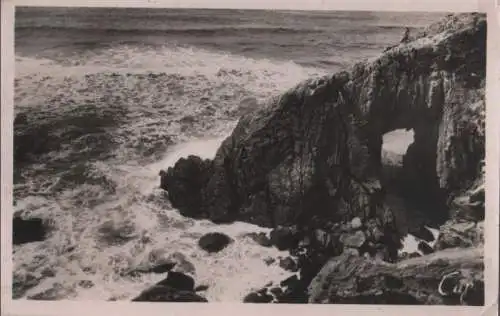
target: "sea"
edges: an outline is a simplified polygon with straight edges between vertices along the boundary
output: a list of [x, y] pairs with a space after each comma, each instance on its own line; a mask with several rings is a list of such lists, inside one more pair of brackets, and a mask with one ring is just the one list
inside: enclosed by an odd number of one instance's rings
[[[221, 141], [231, 132], [241, 115], [265, 104], [266, 100], [285, 91], [305, 79], [348, 69], [353, 63], [375, 57], [385, 48], [399, 43], [407, 26], [414, 32], [442, 18], [446, 14], [370, 12], [168, 9], [17, 7], [15, 18], [15, 115], [14, 213], [18, 216], [43, 218], [50, 228], [48, 237], [42, 241], [13, 246], [13, 274], [15, 299], [38, 298], [56, 300], [129, 300], [163, 278], [165, 274], [130, 275], [127, 271], [150, 266], [174, 254], [184, 257], [196, 267], [191, 273], [198, 284], [209, 287], [202, 295], [212, 302], [240, 302], [246, 294], [271, 282], [278, 282], [293, 274], [280, 268], [278, 263], [267, 265], [263, 259], [285, 257], [287, 253], [257, 245], [247, 234], [254, 232], [269, 233], [268, 229], [245, 223], [216, 225], [208, 221], [185, 218], [172, 208], [159, 185], [159, 171], [173, 165], [180, 158], [191, 154], [212, 158]], [[197, 243], [202, 234], [221, 231], [235, 240], [221, 252], [209, 254], [199, 248]], [[391, 135], [393, 150], [403, 150], [397, 136]]]

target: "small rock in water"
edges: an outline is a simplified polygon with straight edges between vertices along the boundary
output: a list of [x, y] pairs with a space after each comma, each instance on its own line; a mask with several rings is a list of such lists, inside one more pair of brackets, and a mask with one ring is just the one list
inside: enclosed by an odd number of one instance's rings
[[204, 250], [211, 253], [216, 252], [218, 252], [224, 249], [228, 244], [232, 242], [232, 239], [226, 235], [221, 233], [209, 233], [201, 237], [198, 243], [199, 246]]
[[417, 252], [413, 252], [409, 254], [408, 257], [411, 258], [422, 257], [420, 256], [422, 255]]
[[13, 238], [13, 244], [16, 245], [33, 242], [42, 241], [45, 239], [47, 231], [43, 223], [42, 219], [38, 218], [23, 219], [19, 217], [15, 217], [13, 220], [13, 232], [12, 230]]
[[421, 241], [418, 245], [418, 250], [419, 250], [425, 255], [433, 253], [434, 251], [432, 247], [424, 241]]
[[189, 276], [179, 272], [169, 272], [167, 278], [159, 282], [157, 285], [166, 286], [179, 290], [184, 291], [193, 291], [195, 283], [193, 278]]
[[287, 271], [294, 272], [298, 271], [298, 268], [296, 263], [292, 258], [288, 257], [279, 261], [281, 262], [279, 263], [280, 267]]
[[362, 227], [362, 223], [360, 218], [359, 217], [355, 217], [351, 222], [351, 228], [355, 230], [356, 230]]

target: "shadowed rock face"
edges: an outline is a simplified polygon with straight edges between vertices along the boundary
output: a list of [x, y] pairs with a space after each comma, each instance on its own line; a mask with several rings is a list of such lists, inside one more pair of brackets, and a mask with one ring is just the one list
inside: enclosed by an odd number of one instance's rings
[[480, 165], [484, 157], [484, 109], [486, 23], [484, 14], [464, 14], [449, 17], [442, 22], [434, 25], [411, 41], [388, 49], [374, 61], [357, 64], [349, 71], [303, 82], [278, 97], [271, 99], [268, 105], [242, 117], [232, 134], [223, 142], [211, 164], [193, 157], [187, 158], [199, 167], [189, 169], [189, 176], [182, 172], [180, 163], [162, 175], [162, 182], [176, 185], [167, 189], [172, 200], [183, 200], [176, 195], [190, 192], [195, 199], [177, 206], [182, 213], [203, 214], [215, 221], [241, 220], [264, 226], [293, 225], [305, 226], [313, 217], [332, 222], [347, 221], [357, 216], [364, 222], [370, 218], [378, 218], [385, 227], [394, 222], [394, 213], [384, 204], [384, 191], [380, 184], [382, 136], [389, 131], [405, 128], [415, 130], [415, 141], [408, 150], [403, 162], [405, 188], [410, 198], [428, 203], [430, 213], [446, 209], [447, 200], [470, 187], [482, 177]]

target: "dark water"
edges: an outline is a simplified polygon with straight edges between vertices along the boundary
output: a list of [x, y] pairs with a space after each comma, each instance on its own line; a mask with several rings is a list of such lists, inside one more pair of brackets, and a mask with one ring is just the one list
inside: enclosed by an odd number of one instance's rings
[[191, 46], [236, 54], [251, 58], [269, 58], [296, 62], [301, 65], [332, 69], [336, 66], [345, 66], [356, 59], [370, 57], [376, 52], [399, 41], [403, 33], [403, 27], [418, 28], [429, 24], [444, 15], [435, 13], [415, 13], [395, 14], [383, 12], [315, 12], [211, 10], [125, 9], [97, 9], [93, 8], [63, 9], [59, 8], [33, 9], [22, 8], [18, 10], [16, 17], [16, 52], [21, 55], [51, 57], [58, 55], [72, 56], [78, 51], [93, 51], [123, 44], [153, 47], [174, 45]]

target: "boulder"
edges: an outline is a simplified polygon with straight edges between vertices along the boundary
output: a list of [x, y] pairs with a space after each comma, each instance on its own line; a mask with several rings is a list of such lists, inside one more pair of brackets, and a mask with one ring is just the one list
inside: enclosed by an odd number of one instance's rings
[[216, 233], [210, 233], [206, 234], [199, 239], [198, 245], [204, 250], [211, 253], [218, 252], [222, 250], [228, 246], [233, 240], [228, 236], [224, 234], [215, 232]]
[[33, 242], [42, 241], [46, 238], [47, 232], [47, 228], [44, 224], [42, 219], [38, 218], [34, 218], [24, 219], [17, 216], [13, 218], [13, 244], [16, 245]]
[[[308, 287], [309, 303], [364, 304], [443, 305], [460, 305], [460, 298], [443, 296], [439, 292], [439, 284], [443, 276], [454, 271], [461, 271], [471, 281], [477, 284], [484, 282], [484, 256], [483, 249], [452, 249], [416, 258], [404, 260], [394, 264], [380, 261], [375, 261], [361, 257], [347, 254], [332, 258], [326, 263]], [[481, 301], [473, 296], [482, 296], [484, 301], [484, 294], [476, 291], [469, 300], [470, 303]]]

